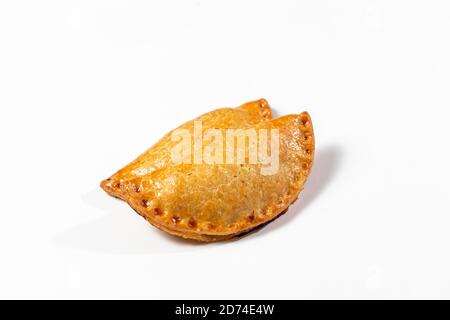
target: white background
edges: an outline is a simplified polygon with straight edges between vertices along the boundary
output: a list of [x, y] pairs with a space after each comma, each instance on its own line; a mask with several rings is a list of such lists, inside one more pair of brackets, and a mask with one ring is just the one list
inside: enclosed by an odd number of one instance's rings
[[[450, 69], [450, 5], [448, 1], [42, 1], [5, 1], [0, 2], [0, 105], [1, 111], [0, 298], [413, 298], [450, 298], [450, 207], [449, 203]], [[317, 143], [316, 164], [300, 200], [283, 216], [259, 232], [238, 241], [197, 246], [174, 238], [151, 227], [124, 203], [109, 197], [98, 187], [99, 182], [130, 161], [174, 127], [213, 108], [237, 105], [263, 96], [280, 115], [308, 110], [313, 118]]]

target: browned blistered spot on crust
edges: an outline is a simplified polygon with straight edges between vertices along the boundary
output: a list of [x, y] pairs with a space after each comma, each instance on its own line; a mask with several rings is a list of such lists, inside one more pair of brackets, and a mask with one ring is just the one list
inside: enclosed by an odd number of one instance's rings
[[150, 203], [147, 199], [143, 199], [142, 201], [141, 199], [141, 204], [144, 208], [148, 208], [150, 204]]
[[198, 227], [197, 226], [197, 223], [195, 219], [191, 218], [192, 219], [189, 219], [188, 223], [189, 227], [194, 228]]
[[157, 207], [155, 209], [154, 207], [153, 213], [158, 216], [161, 216], [163, 213], [161, 209]]
[[178, 224], [181, 220], [182, 219], [178, 216], [174, 215], [175, 216], [172, 216], [171, 220], [174, 224]]
[[261, 117], [262, 117], [265, 119], [270, 119], [272, 118], [272, 114], [271, 109], [268, 103], [265, 99], [260, 99], [259, 102], [259, 106], [261, 110], [260, 113]]
[[210, 223], [209, 223], [207, 225], [208, 230], [212, 230], [216, 229], [216, 226], [214, 224]]
[[308, 163], [304, 162], [302, 164], [302, 168], [303, 170], [307, 170], [309, 166], [308, 167]]
[[262, 108], [266, 108], [268, 107], [268, 103], [267, 100], [263, 99], [260, 99], [259, 102], [259, 107]]
[[309, 120], [308, 116], [306, 114], [302, 114], [300, 117], [301, 123], [303, 127], [307, 127], [309, 124], [310, 123]]

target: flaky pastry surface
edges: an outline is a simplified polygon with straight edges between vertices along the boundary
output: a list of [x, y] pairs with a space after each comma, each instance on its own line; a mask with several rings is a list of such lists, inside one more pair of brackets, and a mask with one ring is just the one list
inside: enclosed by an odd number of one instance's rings
[[195, 120], [202, 120], [203, 130], [213, 128], [223, 130], [231, 128], [279, 129], [279, 171], [272, 175], [261, 175], [261, 164], [174, 164], [171, 158], [171, 151], [177, 142], [172, 141], [170, 132], [154, 145], [129, 164], [101, 183], [101, 187], [109, 194], [125, 201], [138, 213], [154, 226], [168, 233], [185, 238], [208, 242], [226, 240], [249, 231], [272, 220], [285, 211], [297, 198], [304, 185], [313, 164], [315, 143], [311, 119], [307, 112], [296, 115], [288, 115], [273, 119], [270, 106], [264, 98], [235, 108], [226, 108], [214, 110], [180, 126], [192, 132]]

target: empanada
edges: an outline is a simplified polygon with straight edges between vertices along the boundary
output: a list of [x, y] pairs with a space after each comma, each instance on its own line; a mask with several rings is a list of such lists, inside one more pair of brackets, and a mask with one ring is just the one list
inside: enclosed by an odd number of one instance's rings
[[[101, 183], [101, 187], [109, 194], [124, 200], [138, 213], [156, 227], [171, 234], [186, 238], [209, 242], [229, 239], [249, 231], [272, 220], [285, 211], [297, 198], [310, 172], [314, 157], [314, 137], [312, 123], [308, 113], [304, 112], [298, 115], [288, 115], [273, 119], [270, 107], [266, 100], [260, 99], [235, 108], [225, 108], [212, 111], [182, 125], [169, 133], [153, 146], [128, 165]], [[185, 140], [189, 133], [194, 139]]]

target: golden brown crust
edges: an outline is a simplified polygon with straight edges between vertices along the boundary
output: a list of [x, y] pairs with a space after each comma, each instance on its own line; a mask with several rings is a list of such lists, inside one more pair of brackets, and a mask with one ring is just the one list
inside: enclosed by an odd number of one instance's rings
[[[251, 230], [260, 225], [272, 220], [288, 208], [290, 204], [296, 200], [310, 172], [314, 158], [314, 134], [310, 116], [305, 112], [298, 115], [288, 115], [273, 120], [270, 107], [265, 99], [261, 99], [244, 104], [237, 108], [218, 109], [195, 119], [202, 121], [203, 129], [215, 128], [223, 130], [230, 128], [278, 129], [280, 138], [279, 171], [272, 175], [261, 175], [261, 164], [216, 164], [212, 165], [200, 164], [187, 164], [175, 165], [171, 162], [170, 151], [174, 144], [169, 133], [156, 144], [128, 165], [106, 180], [102, 181], [101, 186], [107, 193], [124, 200], [137, 212], [153, 225], [166, 232], [185, 238], [208, 242], [226, 240]], [[189, 121], [178, 128], [193, 130], [193, 121]]]

